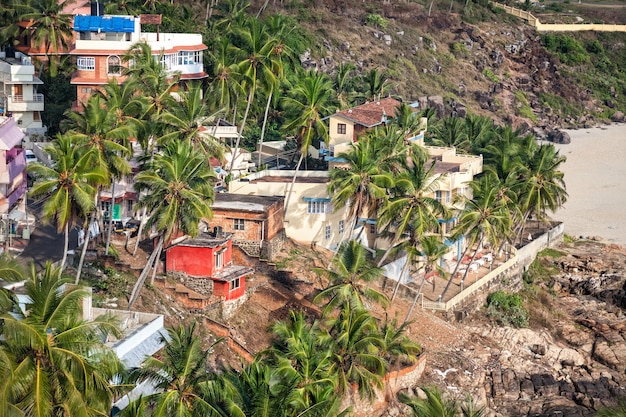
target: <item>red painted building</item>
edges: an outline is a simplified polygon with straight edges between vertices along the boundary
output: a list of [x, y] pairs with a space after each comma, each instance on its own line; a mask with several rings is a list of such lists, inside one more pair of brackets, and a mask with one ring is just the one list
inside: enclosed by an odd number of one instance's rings
[[232, 264], [232, 234], [222, 232], [218, 227], [213, 233], [204, 232], [195, 238], [187, 238], [172, 244], [166, 251], [166, 272], [181, 272], [188, 275], [188, 280], [208, 281], [212, 282], [212, 294], [227, 300], [233, 300], [245, 295], [245, 278], [253, 272], [252, 268]]

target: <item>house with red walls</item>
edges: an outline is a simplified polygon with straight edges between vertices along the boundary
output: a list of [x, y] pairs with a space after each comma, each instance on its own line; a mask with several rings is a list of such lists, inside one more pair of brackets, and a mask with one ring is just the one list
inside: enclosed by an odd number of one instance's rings
[[202, 232], [196, 238], [186, 237], [175, 240], [165, 251], [165, 267], [167, 273], [178, 272], [186, 275], [184, 285], [197, 293], [207, 296], [212, 295], [224, 301], [238, 300], [245, 295], [245, 278], [254, 272], [252, 268], [232, 264], [232, 234], [223, 232], [220, 227], [215, 227], [213, 232]]

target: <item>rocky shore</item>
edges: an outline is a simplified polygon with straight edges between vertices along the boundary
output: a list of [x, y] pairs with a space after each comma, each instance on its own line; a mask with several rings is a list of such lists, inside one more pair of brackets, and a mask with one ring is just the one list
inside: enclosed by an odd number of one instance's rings
[[[542, 312], [536, 311], [530, 328], [518, 329], [498, 326], [489, 322], [480, 311], [463, 323], [456, 323], [459, 332], [463, 333], [462, 341], [451, 346], [440, 346], [439, 351], [431, 353], [420, 386], [436, 385], [453, 396], [469, 394], [488, 408], [487, 416], [592, 416], [601, 408], [614, 405], [619, 397], [626, 397], [626, 318], [623, 311], [626, 306], [626, 249], [617, 245], [609, 245], [594, 241], [579, 241], [560, 245], [557, 249], [563, 255], [545, 259], [553, 270], [549, 281], [538, 284], [543, 291], [538, 296]], [[399, 405], [396, 411], [402, 413]]]

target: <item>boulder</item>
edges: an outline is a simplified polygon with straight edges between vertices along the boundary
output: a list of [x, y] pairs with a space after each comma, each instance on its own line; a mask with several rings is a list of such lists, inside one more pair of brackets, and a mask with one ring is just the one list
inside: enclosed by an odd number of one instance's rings
[[440, 119], [444, 117], [445, 117], [444, 109], [444, 101], [442, 96], [432, 96], [427, 98], [427, 107], [430, 107], [436, 110], [437, 116]]
[[616, 111], [611, 117], [611, 120], [614, 122], [623, 122], [625, 121], [625, 117], [624, 113], [620, 111]]
[[568, 133], [557, 129], [548, 133], [548, 135], [547, 139], [552, 142], [559, 144], [567, 144], [571, 143], [571, 138]]

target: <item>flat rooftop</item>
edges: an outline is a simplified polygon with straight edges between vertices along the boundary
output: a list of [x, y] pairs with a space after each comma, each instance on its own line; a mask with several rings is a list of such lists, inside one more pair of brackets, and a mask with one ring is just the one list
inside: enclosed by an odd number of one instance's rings
[[[253, 184], [260, 183], [290, 183], [293, 178], [285, 176], [273, 176], [264, 176], [260, 178], [249, 181]], [[327, 177], [296, 177], [296, 183], [328, 183], [330, 179]]]
[[220, 246], [227, 242], [231, 237], [232, 233], [223, 232], [216, 234], [207, 232], [203, 232], [194, 238], [188, 238], [179, 242], [172, 244], [172, 247], [177, 246], [207, 247], [212, 248]]
[[[442, 162], [435, 158], [435, 164], [433, 170], [433, 174], [438, 174], [453, 173], [460, 172], [460, 163], [456, 163]], [[432, 162], [432, 159], [427, 163], [429, 167]]]
[[283, 197], [273, 196], [245, 195], [225, 193], [216, 193], [215, 200], [212, 205], [213, 209], [238, 211], [255, 212], [265, 212], [266, 209], [276, 203], [284, 199]]

